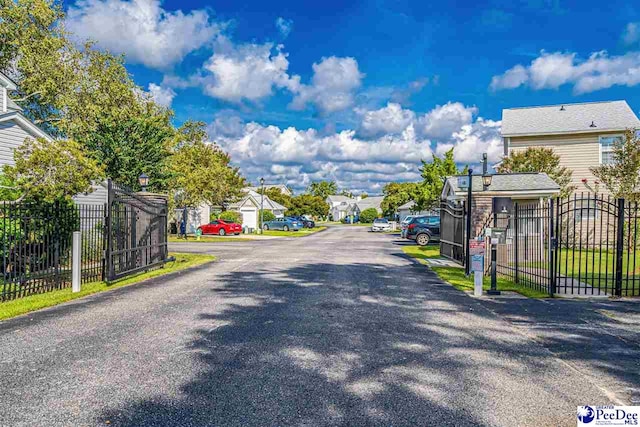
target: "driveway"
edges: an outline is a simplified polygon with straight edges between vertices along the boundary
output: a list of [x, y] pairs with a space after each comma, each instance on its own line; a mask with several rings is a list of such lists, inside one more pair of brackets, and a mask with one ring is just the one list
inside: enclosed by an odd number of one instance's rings
[[[633, 321], [622, 326], [633, 337], [625, 342], [610, 337], [616, 347], [611, 357], [594, 343], [586, 347], [580, 340], [594, 325], [582, 324], [567, 334], [552, 334], [564, 325], [553, 316], [542, 332], [536, 331], [535, 318], [544, 318], [542, 311], [577, 310], [561, 305], [543, 305], [539, 312], [519, 315], [518, 304], [527, 310], [529, 302], [521, 299], [477, 300], [439, 281], [435, 275], [403, 255], [396, 236], [370, 233], [359, 227], [334, 227], [306, 238], [212, 244], [173, 245], [172, 250], [206, 251], [220, 256], [219, 262], [184, 274], [110, 292], [0, 323], [0, 425], [113, 425], [117, 426], [212, 425], [256, 426], [301, 425], [457, 425], [575, 425], [576, 406], [584, 404], [628, 403], [633, 394], [624, 391], [637, 387], [636, 372], [626, 375], [631, 366], [618, 364], [618, 354], [639, 361], [635, 305], [615, 304], [597, 318], [613, 323], [623, 307]], [[581, 310], [592, 311], [588, 302], [580, 302]], [[580, 347], [584, 352], [596, 350], [596, 355], [577, 354]], [[573, 341], [564, 351], [555, 351], [568, 341]]]

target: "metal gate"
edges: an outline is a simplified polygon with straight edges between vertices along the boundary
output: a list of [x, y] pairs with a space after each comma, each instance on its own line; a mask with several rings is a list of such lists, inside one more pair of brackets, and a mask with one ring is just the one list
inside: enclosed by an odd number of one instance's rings
[[112, 281], [166, 262], [168, 258], [167, 237], [167, 216], [168, 210], [167, 199], [162, 196], [136, 193], [109, 180], [106, 225], [107, 242], [106, 247], [106, 268], [105, 277], [107, 281]]
[[514, 204], [513, 212], [493, 215], [505, 224], [503, 235], [497, 247], [497, 270], [499, 274], [521, 284], [553, 294], [565, 295], [610, 296], [640, 296], [640, 261], [637, 244], [640, 233], [638, 226], [639, 204], [608, 196], [584, 193], [574, 195], [568, 198], [548, 200], [537, 204]]
[[465, 258], [465, 214], [465, 208], [464, 204], [460, 204], [452, 201], [445, 200], [441, 202], [440, 217], [440, 254], [445, 257], [457, 262], [464, 264]]

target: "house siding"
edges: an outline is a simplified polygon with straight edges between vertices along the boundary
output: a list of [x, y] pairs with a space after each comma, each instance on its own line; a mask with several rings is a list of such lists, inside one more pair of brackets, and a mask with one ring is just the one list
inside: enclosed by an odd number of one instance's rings
[[26, 138], [30, 138], [32, 136], [14, 122], [10, 120], [5, 122], [0, 122], [0, 166], [9, 165], [14, 165], [14, 150], [23, 144]]
[[[602, 136], [620, 134], [624, 132], [605, 132], [601, 133], [564, 135], [553, 135], [522, 137], [509, 137], [508, 146], [509, 153], [513, 152], [522, 151], [529, 147], [537, 147], [552, 148], [556, 154], [560, 156], [560, 165], [566, 167], [572, 171], [572, 183], [576, 188], [576, 192], [589, 191], [581, 181], [586, 178], [591, 185], [596, 179], [589, 169], [600, 165], [600, 150], [599, 137]], [[601, 188], [602, 193], [605, 189]]]

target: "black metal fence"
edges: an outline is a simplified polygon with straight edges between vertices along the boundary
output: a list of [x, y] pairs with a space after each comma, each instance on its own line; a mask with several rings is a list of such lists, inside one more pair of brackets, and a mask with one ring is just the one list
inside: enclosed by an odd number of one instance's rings
[[2, 281], [0, 285], [0, 301], [7, 301], [38, 293], [71, 287], [71, 257], [73, 232], [81, 231], [81, 283], [104, 280], [112, 281], [147, 269], [167, 261], [167, 199], [159, 196], [137, 194], [109, 182], [109, 196], [105, 204], [43, 203], [0, 203], [0, 254], [2, 265]]
[[534, 204], [514, 203], [513, 211], [508, 213], [494, 213], [495, 223], [494, 227], [502, 231], [497, 248], [497, 270], [499, 274], [519, 283], [551, 294], [597, 296], [640, 296], [640, 259], [638, 255], [638, 239], [640, 232], [638, 221], [640, 207], [637, 203], [595, 194], [584, 193], [561, 199], [554, 199]]

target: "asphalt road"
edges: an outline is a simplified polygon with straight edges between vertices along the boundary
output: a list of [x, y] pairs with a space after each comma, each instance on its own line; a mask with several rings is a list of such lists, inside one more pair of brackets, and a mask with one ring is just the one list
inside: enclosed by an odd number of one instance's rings
[[[629, 403], [637, 373], [625, 373], [634, 366], [620, 365], [593, 341], [580, 342], [580, 327], [565, 335], [552, 333], [562, 322], [548, 322], [541, 332], [536, 330], [535, 316], [552, 316], [562, 303], [532, 310], [526, 300], [506, 298], [492, 301], [475, 299], [439, 281], [429, 270], [405, 257], [395, 236], [369, 233], [361, 227], [339, 227], [305, 238], [268, 241], [175, 245], [172, 250], [208, 251], [219, 256], [219, 262], [187, 273], [109, 292], [0, 323], [0, 425], [66, 425], [164, 426], [211, 425], [258, 426], [373, 425], [388, 426], [497, 425], [506, 426], [575, 425], [576, 405], [588, 404]], [[630, 363], [638, 359], [637, 324], [624, 324], [619, 331], [629, 334], [625, 343], [615, 342], [617, 355], [626, 352]], [[618, 304], [602, 317], [614, 322], [616, 307], [624, 307], [632, 320], [636, 309]], [[576, 347], [584, 352], [599, 350], [600, 357], [582, 356]], [[616, 332], [608, 325], [607, 337]]]

